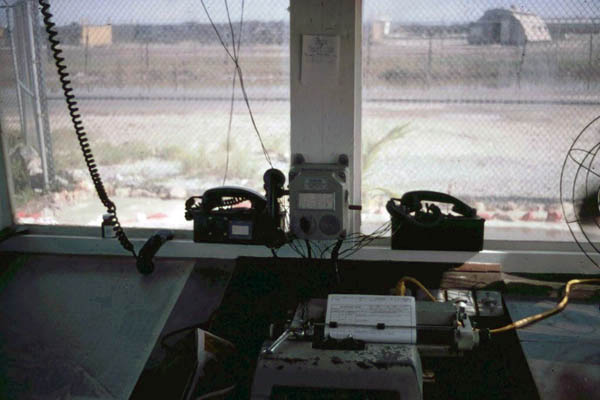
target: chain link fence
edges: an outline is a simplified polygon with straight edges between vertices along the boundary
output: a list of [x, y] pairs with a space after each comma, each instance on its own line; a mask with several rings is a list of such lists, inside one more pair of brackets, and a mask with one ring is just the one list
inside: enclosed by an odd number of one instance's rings
[[[559, 226], [558, 199], [559, 172], [569, 144], [584, 125], [594, 117], [600, 103], [600, 3], [574, 0], [524, 0], [517, 9], [504, 0], [466, 1], [364, 0], [363, 37], [363, 222], [366, 232], [386, 219], [385, 200], [410, 190], [427, 189], [451, 193], [476, 205], [491, 224], [543, 228]], [[183, 218], [183, 199], [224, 183], [235, 184], [262, 190], [262, 173], [267, 167], [237, 81], [232, 92], [234, 67], [198, 0], [171, 2], [161, 1], [99, 2], [62, 0], [51, 4], [85, 125], [104, 180], [119, 207], [123, 225], [191, 227]], [[244, 2], [244, 19], [240, 35], [241, 0], [227, 2], [236, 42], [240, 38], [240, 62], [252, 111], [276, 168], [289, 169], [289, 28], [288, 1]], [[73, 133], [43, 29], [37, 32], [44, 82], [55, 177], [52, 188], [46, 192], [34, 180], [16, 185], [18, 221], [97, 225], [103, 210], [95, 198]], [[13, 70], [2, 68], [2, 131], [21, 138]], [[231, 48], [232, 30], [228, 22], [225, 0], [204, 0], [222, 40]], [[2, 61], [11, 59], [10, 27], [3, 21]]]
[[505, 1], [394, 2], [366, 0], [363, 53], [363, 188], [367, 225], [375, 226], [388, 218], [384, 206], [389, 196], [399, 196], [410, 190], [432, 190], [450, 193], [475, 205], [491, 226], [525, 226], [542, 229], [565, 229], [560, 211], [559, 196], [560, 171], [569, 145], [583, 127], [597, 114], [600, 101], [600, 2], [533, 0], [520, 2], [518, 8]]
[[[183, 203], [186, 198], [222, 184], [239, 185], [262, 191], [262, 173], [268, 166], [251, 123], [238, 78], [234, 81], [234, 64], [221, 44], [221, 38], [231, 53], [233, 36], [254, 118], [275, 167], [287, 170], [289, 163], [289, 21], [286, 1], [265, 1], [258, 7], [236, 1], [205, 0], [206, 13], [199, 0], [176, 3], [158, 1], [104, 2], [52, 1], [51, 5], [65, 59], [87, 133], [104, 182], [119, 208], [122, 223], [126, 226], [153, 226], [192, 227], [183, 218]], [[16, 184], [17, 219], [22, 222], [97, 225], [103, 209], [96, 200], [73, 130], [43, 26], [36, 33], [37, 42], [43, 44], [39, 55], [42, 62], [52, 147], [51, 157], [55, 165], [56, 177], [49, 191], [33, 180]], [[26, 169], [27, 160], [15, 163], [16, 172], [31, 175]], [[15, 90], [13, 79], [7, 80], [7, 91]], [[18, 141], [21, 133], [16, 130], [10, 134]], [[37, 147], [33, 153], [30, 158], [41, 155]], [[12, 102], [9, 93], [2, 101]], [[11, 118], [6, 114], [2, 125]]]

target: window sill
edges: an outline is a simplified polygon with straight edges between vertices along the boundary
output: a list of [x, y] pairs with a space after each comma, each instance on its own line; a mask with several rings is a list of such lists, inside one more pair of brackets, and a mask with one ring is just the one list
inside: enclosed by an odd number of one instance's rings
[[[485, 250], [480, 252], [414, 251], [397, 251], [389, 249], [389, 239], [379, 239], [349, 257], [354, 260], [428, 262], [457, 262], [496, 263], [501, 264], [504, 272], [595, 274], [600, 272], [582, 252], [574, 242], [526, 241], [511, 241], [489, 240], [485, 242]], [[116, 240], [99, 238], [99, 228], [54, 226], [23, 226], [29, 233], [10, 238], [0, 244], [0, 251], [11, 252], [58, 254], [127, 255]], [[191, 258], [211, 258], [234, 259], [240, 256], [272, 257], [270, 250], [262, 246], [193, 243], [191, 239], [192, 231], [177, 231], [176, 235], [177, 239], [166, 243], [158, 253], [158, 257]], [[130, 229], [128, 232], [132, 242], [137, 249], [142, 247], [147, 237], [155, 231], [151, 229]], [[287, 246], [278, 251], [279, 257], [299, 257]], [[595, 261], [600, 264], [600, 256], [594, 256]]]

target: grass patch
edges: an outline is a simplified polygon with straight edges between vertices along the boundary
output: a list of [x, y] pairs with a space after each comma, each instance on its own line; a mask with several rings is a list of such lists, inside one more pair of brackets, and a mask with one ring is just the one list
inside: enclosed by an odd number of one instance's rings
[[364, 140], [362, 155], [362, 171], [363, 175], [369, 174], [373, 165], [380, 157], [382, 151], [392, 145], [397, 141], [405, 137], [410, 132], [409, 123], [407, 123], [395, 127], [378, 139]]
[[[144, 141], [138, 140], [115, 144], [109, 141], [90, 141], [91, 148], [96, 159], [100, 165], [115, 165], [127, 162], [142, 160], [154, 156], [155, 152], [150, 144]], [[83, 156], [75, 133], [69, 129], [60, 129], [52, 132], [52, 143], [54, 151], [54, 157], [55, 167], [57, 171], [66, 170], [76, 168], [84, 168], [85, 164]]]
[[362, 155], [362, 190], [363, 202], [367, 209], [371, 209], [372, 203], [377, 201], [376, 197], [384, 196], [390, 198], [399, 197], [399, 195], [388, 189], [380, 187], [373, 187], [368, 184], [369, 181], [368, 176], [374, 173], [373, 165], [382, 158], [382, 152], [387, 148], [394, 145], [398, 140], [402, 139], [410, 132], [409, 123], [396, 126], [390, 130], [380, 138], [370, 139], [364, 140]]
[[[224, 140], [212, 146], [188, 147], [173, 144], [165, 146], [158, 146], [147, 141], [135, 140], [117, 144], [108, 141], [90, 142], [95, 158], [100, 166], [116, 165], [153, 158], [157, 158], [167, 161], [181, 162], [181, 175], [186, 176], [213, 175], [222, 176], [225, 171], [226, 141]], [[73, 169], [81, 169], [86, 167], [75, 133], [68, 129], [53, 131], [53, 141], [55, 168], [58, 172]], [[230, 147], [230, 155], [228, 177], [240, 179], [246, 178], [251, 179], [259, 172], [260, 159], [243, 144], [232, 139]]]
[[[157, 149], [155, 156], [162, 159], [170, 161], [176, 161], [182, 163], [182, 174], [188, 176], [197, 176], [200, 174], [218, 175], [223, 175], [225, 171], [225, 164], [226, 144], [224, 141], [215, 152], [204, 147], [192, 150], [179, 146], [168, 146], [163, 148]], [[230, 147], [230, 155], [228, 173], [228, 178], [253, 178], [258, 172], [259, 168], [259, 164], [250, 152], [240, 144], [232, 140]]]

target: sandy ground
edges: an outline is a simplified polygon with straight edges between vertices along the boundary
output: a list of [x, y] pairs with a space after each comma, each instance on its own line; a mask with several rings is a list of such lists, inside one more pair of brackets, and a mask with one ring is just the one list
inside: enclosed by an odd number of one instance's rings
[[[506, 201], [538, 201], [555, 202], [558, 198], [559, 178], [563, 160], [572, 141], [584, 125], [597, 114], [597, 108], [590, 106], [541, 105], [405, 104], [366, 102], [363, 109], [363, 143], [375, 142], [395, 127], [407, 124], [405, 136], [388, 144], [373, 157], [374, 161], [364, 176], [363, 185], [370, 190], [384, 188], [393, 193], [400, 194], [408, 190], [427, 189], [448, 192], [474, 199]], [[108, 141], [126, 146], [133, 142], [131, 151], [135, 151], [135, 141], [145, 141], [158, 148], [169, 145], [209, 149], [216, 163], [224, 163], [223, 147], [228, 116], [228, 102], [180, 102], [84, 101], [81, 106], [92, 143]], [[253, 106], [259, 127], [268, 149], [284, 167], [289, 159], [289, 102], [254, 102]], [[238, 104], [233, 121], [232, 138], [260, 166], [264, 167], [259, 145], [242, 104]], [[54, 130], [70, 130], [70, 121], [62, 113], [54, 112], [51, 123]], [[259, 189], [261, 177], [257, 175], [249, 184]], [[196, 177], [203, 177], [201, 169]], [[64, 148], [55, 151], [71, 151]]]
[[[389, 218], [383, 206], [391, 194], [398, 195], [411, 190], [434, 190], [452, 193], [471, 202], [490, 218], [487, 226], [523, 228], [540, 232], [542, 236], [565, 237], [567, 226], [547, 221], [547, 208], [559, 209], [558, 195], [560, 170], [568, 147], [578, 132], [597, 112], [594, 107], [554, 105], [403, 104], [366, 102], [363, 108], [363, 142], [375, 142], [396, 126], [408, 124], [404, 136], [388, 144], [373, 157], [372, 165], [363, 177], [364, 198], [363, 225], [366, 232], [371, 231]], [[93, 144], [109, 141], [127, 148], [141, 140], [157, 147], [172, 145], [188, 148], [207, 148], [214, 163], [224, 165], [223, 146], [227, 120], [228, 103], [220, 101], [205, 102], [193, 101], [104, 101], [86, 100], [81, 103], [85, 120]], [[191, 228], [191, 223], [183, 219], [183, 199], [136, 198], [117, 196], [116, 201], [124, 226]], [[289, 102], [252, 102], [258, 124], [267, 145], [279, 168], [286, 170], [289, 161]], [[26, 212], [19, 214], [22, 222], [98, 225], [102, 212], [100, 205], [93, 195], [65, 207], [40, 213], [22, 204]], [[259, 171], [266, 166], [243, 104], [237, 103], [233, 123], [233, 140], [240, 143], [241, 151], [251, 154], [248, 162], [256, 163]], [[181, 180], [177, 168], [167, 171], [164, 163], [143, 162], [143, 175], [160, 182]], [[194, 184], [187, 186], [187, 195], [200, 194], [205, 190], [220, 184], [220, 176], [208, 175], [199, 170], [192, 176]], [[118, 175], [140, 175], [133, 165], [103, 166], [109, 183], [120, 186]], [[62, 111], [62, 104], [51, 102], [52, 130], [70, 130], [70, 122]], [[238, 182], [261, 191], [262, 173]], [[78, 152], [76, 144], [63, 141], [55, 153]], [[531, 211], [534, 215], [530, 220], [521, 221], [524, 214]], [[138, 188], [147, 185], [148, 179], [139, 181]]]

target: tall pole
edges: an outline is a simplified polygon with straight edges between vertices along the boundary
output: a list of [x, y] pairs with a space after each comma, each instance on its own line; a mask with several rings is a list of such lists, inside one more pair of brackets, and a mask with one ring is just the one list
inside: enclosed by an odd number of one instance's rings
[[589, 39], [589, 44], [588, 61], [588, 65], [587, 82], [587, 89], [589, 90], [591, 86], [592, 73], [593, 63], [593, 30], [594, 32], [593, 28], [590, 32]]
[[43, 131], [44, 127], [43, 115], [41, 102], [40, 83], [38, 73], [38, 59], [36, 50], [32, 12], [34, 3], [27, 3], [28, 6], [25, 10], [27, 18], [28, 39], [29, 39], [28, 47], [30, 51], [31, 61], [31, 81], [33, 87], [36, 129], [38, 134], [39, 147], [42, 164], [43, 176], [43, 182], [44, 190], [49, 190], [49, 176], [47, 155], [46, 150], [45, 135]]
[[87, 29], [84, 25], [85, 32], [85, 36], [84, 61], [84, 73], [87, 77], [88, 72], [88, 68], [89, 46], [89, 29]]
[[20, 125], [22, 138], [27, 142], [26, 129], [25, 107], [23, 102], [22, 87], [22, 82], [20, 74], [20, 69], [18, 63], [18, 58], [16, 53], [17, 49], [15, 41], [15, 34], [14, 30], [16, 23], [11, 26], [11, 20], [9, 12], [12, 10], [13, 21], [15, 16], [14, 7], [12, 8], [6, 8], [7, 28], [9, 36], [10, 34], [11, 50], [13, 65], [16, 82], [16, 91], [19, 110]]
[[429, 89], [431, 84], [432, 62], [432, 41], [433, 33], [430, 29], [429, 33], [428, 38], [429, 36], [428, 43], [428, 54], [427, 59], [426, 76], [426, 80], [427, 88]]

